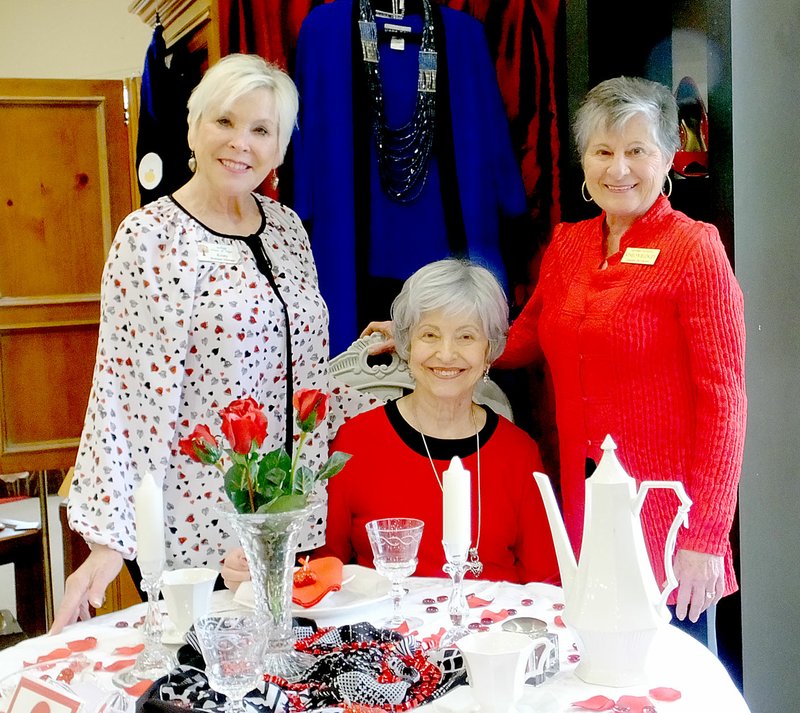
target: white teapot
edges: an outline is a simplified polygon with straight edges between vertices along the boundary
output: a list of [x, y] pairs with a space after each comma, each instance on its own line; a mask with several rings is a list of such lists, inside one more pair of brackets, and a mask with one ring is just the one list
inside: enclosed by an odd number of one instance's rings
[[[668, 595], [678, 584], [671, 564], [679, 525], [688, 526], [688, 511], [692, 504], [680, 481], [644, 481], [637, 492], [636, 481], [625, 472], [615, 454], [616, 445], [608, 435], [602, 445], [604, 453], [593, 475], [586, 480], [585, 515], [580, 561], [576, 562], [548, 476], [534, 472], [544, 502], [554, 542], [565, 595], [564, 621], [575, 631], [583, 645], [576, 675], [588, 683], [612, 686], [636, 685], [645, 682], [645, 666], [650, 645], [659, 627], [667, 624], [671, 618], [666, 603]], [[664, 560], [667, 582], [662, 590], [657, 586], [645, 545], [640, 519], [640, 511], [646, 495], [653, 488], [666, 488], [674, 490], [681, 502], [669, 531], [665, 547]]]

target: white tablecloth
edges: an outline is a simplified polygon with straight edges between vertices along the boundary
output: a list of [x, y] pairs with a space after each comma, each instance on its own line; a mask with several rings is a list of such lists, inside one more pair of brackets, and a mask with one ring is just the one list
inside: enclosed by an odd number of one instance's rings
[[[485, 609], [495, 612], [511, 608], [520, 616], [534, 616], [547, 622], [549, 628], [559, 634], [561, 671], [538, 687], [527, 686], [520, 710], [530, 709], [540, 713], [579, 711], [570, 704], [600, 694], [615, 700], [624, 695], [647, 696], [650, 688], [667, 687], [680, 691], [683, 697], [673, 702], [655, 702], [658, 713], [750, 713], [746, 703], [721, 663], [702, 645], [674, 627], [665, 627], [655, 640], [647, 666], [648, 680], [647, 685], [625, 688], [613, 688], [587, 684], [574, 675], [576, 648], [570, 630], [556, 625], [555, 620], [562, 612], [563, 595], [559, 588], [541, 584], [516, 585], [468, 580], [464, 590], [492, 603], [470, 610], [469, 622], [478, 622]], [[30, 662], [69, 642], [95, 636], [98, 645], [83, 655], [106, 666], [129, 656], [113, 655], [115, 648], [142, 642], [140, 630], [132, 626], [144, 615], [145, 605], [138, 606], [74, 625], [55, 637], [46, 636], [28, 640], [0, 652], [0, 695], [3, 691], [2, 677], [19, 669], [21, 661]], [[449, 593], [449, 580], [412, 578], [403, 606], [404, 614], [422, 618], [424, 623], [417, 631], [420, 639], [449, 626], [447, 602], [423, 603], [423, 599], [433, 599]], [[369, 596], [364, 604], [328, 612], [325, 606], [308, 612], [322, 626], [368, 621], [376, 623], [391, 612], [391, 602]], [[432, 713], [451, 713], [471, 710], [473, 706], [468, 687], [462, 687], [424, 708]], [[220, 611], [238, 607], [230, 592], [214, 592], [213, 609]], [[90, 700], [87, 713], [92, 713], [103, 696], [100, 692], [91, 693], [89, 685], [76, 682], [72, 685]], [[112, 690], [111, 673], [99, 671], [91, 675], [94, 689]], [[496, 622], [490, 629], [499, 629], [501, 624]], [[437, 612], [426, 611], [432, 606], [437, 607]]]

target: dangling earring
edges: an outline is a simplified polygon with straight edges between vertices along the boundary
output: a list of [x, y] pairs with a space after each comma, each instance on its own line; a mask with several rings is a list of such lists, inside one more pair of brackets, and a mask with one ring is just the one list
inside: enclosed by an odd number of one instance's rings
[[197, 163], [194, 151], [192, 149], [190, 157], [188, 160], [188, 164], [189, 170], [193, 173], [195, 173], [197, 169]]
[[273, 190], [277, 190], [279, 183], [279, 177], [276, 169], [273, 169], [270, 180], [270, 185]]
[[673, 188], [672, 180], [668, 172], [665, 177], [666, 179], [666, 183], [668, 187], [665, 193], [664, 185], [662, 185], [661, 194], [663, 196], [666, 198], [670, 198]]
[[588, 193], [586, 181], [584, 180], [581, 187], [581, 193], [582, 197], [585, 202], [593, 202], [593, 198]]
[[489, 373], [490, 368], [491, 367], [487, 366], [483, 375], [483, 382], [488, 384], [490, 380]]

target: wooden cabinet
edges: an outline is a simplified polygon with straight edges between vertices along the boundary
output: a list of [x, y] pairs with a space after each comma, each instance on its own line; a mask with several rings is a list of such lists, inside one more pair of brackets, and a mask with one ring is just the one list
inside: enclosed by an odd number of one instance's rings
[[155, 26], [157, 12], [164, 29], [164, 38], [168, 47], [180, 40], [186, 40], [190, 51], [206, 50], [208, 54], [208, 63], [213, 64], [220, 58], [219, 19], [218, 0], [135, 0], [129, 4], [129, 12], [138, 16], [151, 27]]

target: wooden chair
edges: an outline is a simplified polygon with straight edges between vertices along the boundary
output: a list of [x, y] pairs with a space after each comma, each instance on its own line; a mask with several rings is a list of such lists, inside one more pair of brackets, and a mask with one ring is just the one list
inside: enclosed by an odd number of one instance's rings
[[[54, 615], [52, 569], [50, 550], [47, 477], [45, 471], [38, 471], [33, 474], [38, 488], [40, 523], [38, 528], [27, 530], [16, 530], [10, 526], [0, 531], [0, 564], [14, 564], [17, 618], [20, 626], [27, 635], [34, 636], [46, 633], [52, 623]], [[17, 501], [27, 496], [20, 495], [22, 482], [30, 480], [30, 472], [2, 474], [2, 480], [15, 486], [11, 491], [18, 493], [1, 499], [0, 503]]]

